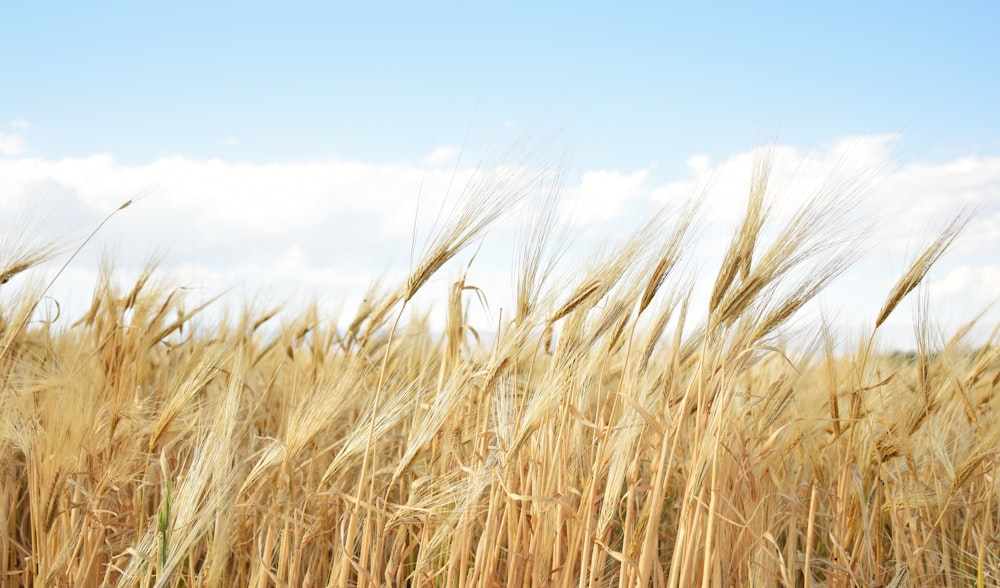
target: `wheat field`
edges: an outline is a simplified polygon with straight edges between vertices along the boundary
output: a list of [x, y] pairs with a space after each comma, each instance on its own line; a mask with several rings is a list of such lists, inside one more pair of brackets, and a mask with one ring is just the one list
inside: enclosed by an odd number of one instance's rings
[[[122, 285], [102, 271], [87, 313], [53, 323], [35, 319], [44, 288], [11, 279], [52, 257], [50, 246], [8, 248], [0, 262], [1, 288], [19, 288], [0, 314], [0, 584], [14, 586], [987, 586], [1000, 584], [997, 464], [999, 348], [967, 341], [974, 323], [944, 337], [931, 328], [919, 285], [970, 219], [962, 213], [931, 238], [889, 291], [870, 293], [878, 317], [847, 351], [827, 323], [812, 324], [793, 346], [781, 334], [792, 318], [855, 260], [865, 232], [849, 230], [850, 191], [824, 191], [778, 222], [768, 196], [768, 161], [764, 157], [750, 180], [745, 211], [715, 272], [708, 298], [695, 298], [684, 266], [699, 225], [699, 199], [675, 206], [561, 279], [555, 277], [562, 244], [551, 197], [525, 225], [513, 272], [515, 300], [488, 337], [466, 325], [467, 307], [486, 295], [460, 273], [445, 282], [442, 322], [416, 305], [413, 298], [495, 223], [525, 191], [502, 170], [469, 184], [455, 213], [435, 233], [402, 283], [374, 285], [351, 319], [339, 323], [314, 307], [296, 314], [233, 308], [212, 320], [148, 267], [135, 283]], [[909, 296], [918, 300], [917, 350], [892, 354], [879, 345], [879, 329]]]

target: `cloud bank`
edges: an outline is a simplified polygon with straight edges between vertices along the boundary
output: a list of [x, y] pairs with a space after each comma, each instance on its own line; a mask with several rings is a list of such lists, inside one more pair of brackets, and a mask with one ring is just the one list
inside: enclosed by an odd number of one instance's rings
[[[128, 166], [107, 155], [52, 160], [21, 156], [23, 145], [14, 135], [0, 135], [0, 215], [10, 220], [32, 210], [44, 210], [40, 230], [79, 238], [128, 198], [136, 202], [111, 221], [53, 295], [84, 300], [103, 251], [112, 250], [123, 273], [134, 272], [155, 252], [162, 252], [161, 270], [173, 282], [211, 295], [235, 287], [242, 297], [260, 292], [280, 299], [304, 295], [351, 307], [376, 277], [405, 274], [417, 226], [417, 253], [439, 214], [477, 171], [456, 165], [457, 149], [446, 145], [433, 150], [418, 164], [361, 162], [337, 159], [276, 164], [256, 164], [218, 159], [199, 161], [179, 156]], [[1000, 293], [1000, 158], [969, 156], [941, 163], [895, 162], [891, 151], [895, 136], [845, 137], [813, 151], [780, 144], [770, 147], [775, 168], [772, 181], [778, 217], [820, 190], [856, 190], [859, 216], [871, 221], [874, 247], [827, 295], [824, 303], [846, 326], [870, 325], [891, 285], [927, 239], [961, 209], [974, 206], [979, 212], [952, 250], [930, 276], [930, 296], [945, 325], [966, 320], [999, 297]], [[716, 162], [697, 154], [687, 159], [688, 177], [658, 182], [655, 169], [589, 170], [564, 182], [563, 216], [579, 233], [603, 232], [610, 238], [640, 224], [663, 205], [677, 204], [694, 195], [705, 194], [705, 229], [694, 253], [702, 280], [711, 280], [731, 225], [742, 211], [755, 154], [749, 150]], [[473, 267], [472, 279], [490, 295], [494, 311], [511, 297], [514, 219], [510, 219], [486, 240]], [[901, 311], [888, 325], [895, 343], [903, 345], [909, 336], [911, 317]], [[568, 259], [581, 258], [592, 244], [578, 239]], [[9, 238], [17, 223], [3, 222], [0, 229]]]

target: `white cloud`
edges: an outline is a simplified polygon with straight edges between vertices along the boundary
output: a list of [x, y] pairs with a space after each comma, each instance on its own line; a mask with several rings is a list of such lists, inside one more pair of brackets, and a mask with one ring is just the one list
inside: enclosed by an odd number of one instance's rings
[[[218, 160], [196, 161], [181, 157], [162, 158], [146, 165], [122, 165], [107, 155], [95, 155], [85, 158], [69, 158], [54, 162], [35, 158], [4, 161], [0, 165], [6, 184], [16, 186], [15, 193], [26, 199], [47, 181], [68, 188], [80, 202], [97, 211], [109, 212], [131, 197], [147, 194], [130, 212], [129, 216], [151, 224], [141, 232], [169, 234], [180, 229], [194, 229], [213, 244], [243, 237], [293, 234], [308, 229], [336, 234], [364, 231], [375, 237], [396, 237], [410, 231], [418, 193], [423, 182], [423, 206], [438, 207], [451, 178], [451, 171], [437, 171], [399, 165], [371, 165], [337, 160], [281, 164], [256, 164]], [[467, 171], [456, 178], [459, 183], [470, 176]], [[366, 225], [358, 225], [359, 217], [365, 217]]]
[[239, 139], [234, 137], [230, 137], [223, 140], [223, 145], [230, 147], [235, 147], [240, 145]]
[[11, 134], [0, 133], [0, 155], [18, 155], [24, 152], [25, 148], [24, 141], [20, 136]]
[[459, 156], [459, 149], [453, 146], [445, 145], [436, 148], [424, 157], [424, 162], [429, 165], [436, 166], [452, 162]]
[[[852, 216], [872, 225], [871, 249], [848, 274], [830, 288], [824, 298], [829, 309], [839, 311], [842, 326], [870, 325], [897, 278], [947, 222], [967, 207], [977, 207], [979, 212], [929, 276], [931, 305], [952, 311], [952, 325], [970, 318], [1000, 297], [1000, 276], [995, 252], [1000, 251], [1000, 159], [970, 156], [938, 164], [919, 162], [895, 164], [891, 148], [898, 135], [841, 138], [819, 150], [805, 151], [786, 145], [773, 146], [771, 189], [779, 222], [781, 217], [819, 191], [858, 190], [861, 196]], [[705, 220], [711, 224], [695, 247], [694, 255], [704, 260], [702, 274], [710, 274], [717, 266], [733, 225], [743, 212], [754, 161], [753, 152], [740, 152], [712, 166], [701, 156], [693, 156], [687, 161], [692, 178], [670, 182], [650, 190], [649, 199], [656, 204], [679, 202], [697, 193], [706, 193]], [[912, 337], [911, 314], [905, 307], [891, 317], [887, 337], [891, 345], [906, 345]], [[986, 320], [1000, 320], [996, 311]]]
[[22, 130], [28, 129], [30, 125], [27, 121], [22, 118], [14, 118], [9, 123], [12, 128]]
[[691, 156], [687, 159], [686, 164], [691, 171], [697, 175], [706, 172], [710, 167], [710, 159], [707, 155], [701, 154]]
[[669, 182], [650, 191], [650, 199], [655, 203], [661, 204], [683, 200], [697, 194], [706, 194], [711, 197], [706, 201], [708, 214], [717, 222], [728, 223], [733, 221], [743, 212], [751, 178], [757, 161], [769, 153], [771, 165], [768, 192], [778, 204], [777, 214], [787, 213], [797, 205], [803, 203], [820, 190], [854, 189], [860, 183], [874, 188], [884, 177], [892, 159], [889, 144], [898, 137], [894, 135], [843, 138], [828, 144], [824, 150], [806, 151], [787, 145], [762, 146], [750, 151], [738, 153], [713, 166], [706, 155], [694, 155], [685, 162], [692, 173], [692, 178]]
[[571, 215], [575, 224], [580, 225], [606, 222], [619, 218], [625, 211], [626, 206], [643, 194], [644, 185], [650, 174], [647, 170], [636, 171], [630, 174], [609, 170], [599, 170], [584, 173], [579, 186], [571, 190], [567, 203], [571, 208]]
[[[451, 202], [475, 172], [436, 166], [362, 163], [335, 159], [281, 164], [259, 164], [169, 157], [143, 165], [126, 165], [105, 154], [54, 161], [33, 157], [0, 158], [0, 218], [33, 206], [44, 197], [61, 216], [57, 230], [87, 231], [127, 199], [143, 195], [105, 227], [98, 240], [110, 244], [123, 268], [133, 270], [158, 248], [165, 250], [164, 275], [209, 296], [236, 285], [249, 295], [262, 289], [283, 296], [310, 294], [351, 304], [374, 278], [384, 274], [401, 275], [408, 265], [415, 216], [418, 229], [417, 250], [423, 244], [452, 184]], [[931, 275], [932, 303], [969, 311], [967, 319], [1000, 296], [1000, 268], [994, 253], [1000, 250], [1000, 158], [967, 157], [940, 164], [914, 163], [892, 166], [891, 137], [859, 137], [840, 140], [812, 152], [782, 145], [773, 147], [775, 196], [788, 209], [824, 186], [849, 186], [851, 177], [875, 177], [857, 214], [875, 220], [877, 247], [825, 296], [827, 307], [848, 325], [870, 324], [890, 288], [922, 244], [965, 204], [979, 206], [980, 213]], [[755, 155], [748, 151], [715, 162], [696, 154], [686, 161], [692, 177], [652, 186], [650, 170], [592, 170], [567, 180], [563, 204], [577, 229], [599, 233], [640, 224], [661, 205], [680, 202], [700, 191], [707, 191], [706, 210], [690, 261], [704, 281], [712, 278], [732, 223], [742, 212]], [[495, 311], [510, 292], [511, 259], [506, 224], [489, 237], [473, 268]], [[94, 275], [100, 243], [73, 264], [80, 274]], [[910, 314], [904, 308], [891, 319], [892, 327], [907, 337]], [[78, 279], [63, 282], [85, 292]], [[432, 292], [445, 292], [445, 285], [431, 283]], [[443, 282], [454, 276], [446, 270], [437, 280]], [[443, 146], [428, 155], [447, 155]]]
[[[337, 160], [281, 164], [256, 164], [218, 160], [198, 161], [179, 156], [160, 159], [144, 165], [125, 165], [106, 154], [52, 161], [39, 158], [0, 159], [0, 218], [42, 206], [58, 214], [61, 222], [47, 227], [79, 238], [129, 198], [135, 202], [112, 219], [74, 265], [95, 274], [102, 249], [112, 251], [119, 267], [135, 270], [155, 251], [164, 251], [163, 272], [187, 286], [207, 286], [206, 297], [234, 285], [258, 286], [283, 297], [308, 293], [342, 296], [364, 291], [370, 281], [386, 272], [397, 272], [408, 263], [415, 215], [419, 229], [416, 244], [418, 252], [445, 202], [452, 179], [457, 192], [472, 176], [473, 170], [439, 170], [399, 164], [377, 165]], [[456, 193], [447, 200], [454, 204]]]
[[968, 265], [962, 264], [950, 268], [943, 278], [933, 281], [930, 290], [931, 295], [937, 299], [949, 299], [953, 301], [959, 301], [963, 299], [971, 299], [981, 306], [1000, 300], [1000, 265], [993, 264], [979, 265]]

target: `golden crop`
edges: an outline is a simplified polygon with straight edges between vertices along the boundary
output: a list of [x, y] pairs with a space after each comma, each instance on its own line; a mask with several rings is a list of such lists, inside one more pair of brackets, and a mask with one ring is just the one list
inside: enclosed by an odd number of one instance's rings
[[[853, 261], [860, 237], [836, 233], [848, 200], [827, 195], [809, 201], [768, 239], [767, 164], [763, 160], [752, 182], [745, 215], [733, 235], [708, 300], [694, 299], [680, 268], [697, 222], [697, 202], [662, 215], [558, 285], [551, 278], [560, 251], [551, 200], [525, 232], [517, 263], [515, 308], [488, 342], [465, 325], [465, 305], [476, 289], [462, 277], [449, 288], [444, 328], [410, 309], [411, 300], [448, 261], [482, 234], [523, 191], [502, 172], [469, 186], [462, 207], [430, 242], [409, 278], [395, 287], [374, 287], [351, 321], [339, 325], [313, 308], [272, 327], [275, 314], [246, 311], [237, 318], [206, 325], [178, 290], [152, 285], [152, 268], [125, 290], [103, 273], [88, 312], [70, 327], [30, 320], [39, 296], [27, 288], [0, 315], [0, 584], [16, 586], [403, 586], [979, 586], [1000, 584], [996, 465], [1000, 443], [996, 408], [1000, 350], [990, 344], [970, 350], [963, 330], [940, 345], [924, 327], [916, 353], [891, 355], [877, 349], [878, 328], [919, 283], [964, 225], [965, 215], [948, 225], [887, 293], [880, 315], [852, 354], [839, 352], [827, 324], [816, 325], [813, 342], [791, 350], [777, 337], [783, 325]], [[1, 282], [49, 257], [50, 248], [0, 258]]]

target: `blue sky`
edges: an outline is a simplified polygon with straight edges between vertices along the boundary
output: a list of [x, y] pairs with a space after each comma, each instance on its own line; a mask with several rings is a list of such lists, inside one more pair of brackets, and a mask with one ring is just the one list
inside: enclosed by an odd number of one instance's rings
[[[313, 225], [289, 218], [285, 233], [279, 227], [262, 237], [253, 218], [275, 218], [265, 191], [251, 198], [228, 195], [241, 177], [254, 176], [280, 200], [282, 190], [301, 190], [319, 203], [330, 190], [360, 190], [348, 181], [299, 186], [287, 178], [320, 177], [351, 163], [364, 167], [357, 177], [379, 184], [371, 197], [393, 207], [391, 191], [408, 204], [413, 198], [415, 170], [452, 169], [460, 147], [468, 164], [532, 128], [558, 135], [569, 151], [567, 198], [601, 209], [603, 187], [629, 206], [617, 206], [624, 217], [694, 177], [705, 166], [717, 173], [761, 142], [774, 141], [821, 160], [846, 137], [895, 137], [878, 141], [883, 164], [903, 173], [888, 190], [902, 190], [927, 170], [925, 224], [970, 203], [981, 207], [989, 224], [1000, 206], [996, 169], [1000, 153], [998, 3], [860, 2], [648, 3], [636, 4], [521, 2], [399, 4], [350, 2], [308, 3], [19, 3], [0, 4], [0, 166], [8, 199], [44, 197], [92, 211], [95, 219], [126, 191], [161, 186], [132, 220], [135, 235], [148, 236], [143, 214], [163, 221], [200, 179], [213, 187], [198, 197], [206, 208], [238, 201], [245, 222], [225, 229], [229, 239], [202, 236], [196, 223], [165, 232], [168, 268], [195, 268], [203, 279], [256, 242], [262, 259], [275, 261], [299, 249], [311, 271], [332, 272], [336, 264], [309, 257], [323, 239], [302, 237]], [[996, 258], [982, 251], [998, 243], [978, 240], [958, 262], [977, 284], [999, 272]], [[376, 224], [377, 213], [329, 205], [328, 214]], [[392, 266], [391, 254], [367, 261]], [[889, 251], [895, 271], [906, 259]], [[884, 197], [885, 202], [906, 202], [898, 193]], [[187, 249], [179, 234], [201, 244]]]
[[[1000, 56], [995, 27], [1000, 20], [1000, 3], [849, 2], [653, 3], [610, 7], [607, 3], [225, 3], [48, 3], [5, 3], [0, 9], [0, 78], [7, 89], [0, 96], [0, 113], [30, 122], [30, 152], [48, 157], [83, 156], [99, 151], [133, 163], [181, 153], [196, 157], [231, 157], [264, 162], [338, 155], [376, 161], [411, 158], [448, 133], [461, 133], [470, 122], [485, 137], [506, 120], [528, 125], [539, 120], [568, 128], [581, 165], [636, 166], [654, 160], [674, 170], [690, 152], [720, 157], [743, 148], [764, 133], [807, 148], [844, 134], [906, 132], [908, 156], [939, 160], [965, 153], [1000, 153], [1000, 118], [995, 111], [1000, 79], [994, 72]], [[224, 142], [237, 139], [237, 150]]]

